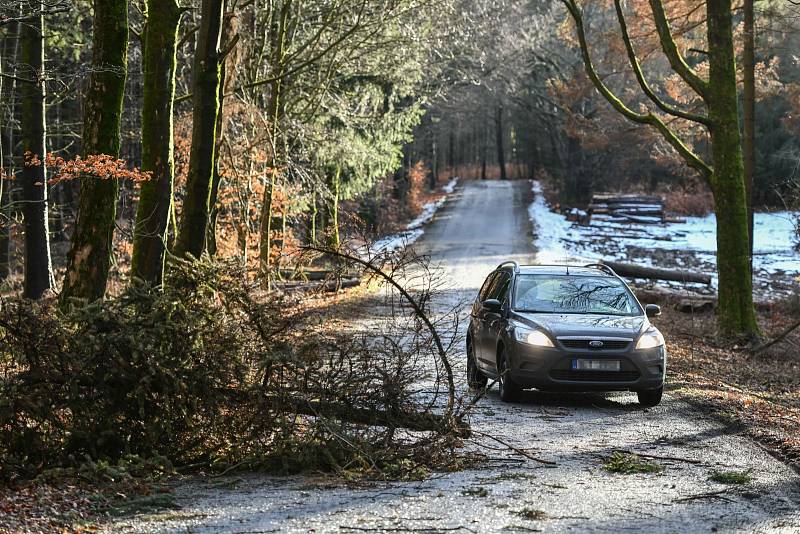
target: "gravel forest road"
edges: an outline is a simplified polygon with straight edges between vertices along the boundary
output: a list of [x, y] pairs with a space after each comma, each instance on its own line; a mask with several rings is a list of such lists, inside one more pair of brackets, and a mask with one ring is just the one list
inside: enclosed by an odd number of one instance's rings
[[[382, 483], [362, 488], [320, 486], [307, 477], [269, 477], [257, 474], [183, 484], [175, 490], [180, 510], [121, 520], [110, 526], [117, 532], [569, 532], [800, 532], [800, 475], [734, 429], [667, 395], [658, 408], [643, 410], [632, 394], [561, 394], [527, 393], [521, 403], [501, 404], [495, 389], [481, 400], [471, 422], [473, 427], [557, 464], [552, 468], [504, 450], [489, 451], [490, 461], [479, 468], [438, 475], [422, 482]], [[529, 182], [467, 182], [461, 183], [416, 245], [443, 263], [451, 284], [453, 301], [473, 295], [488, 272], [503, 260], [536, 261], [531, 245], [532, 232], [546, 232], [548, 228], [532, 228], [526, 211], [531, 199]], [[618, 475], [603, 469], [604, 459], [620, 449], [646, 455], [664, 468], [660, 473]], [[708, 479], [714, 471], [747, 471], [752, 480], [745, 485], [725, 485]], [[457, 372], [463, 378], [465, 365], [458, 361]]]

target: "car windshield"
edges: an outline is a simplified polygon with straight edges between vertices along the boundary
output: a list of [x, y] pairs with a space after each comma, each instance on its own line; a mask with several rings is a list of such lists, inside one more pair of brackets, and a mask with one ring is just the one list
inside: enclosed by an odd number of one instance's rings
[[522, 274], [517, 277], [514, 299], [514, 307], [517, 311], [543, 313], [594, 314], [631, 316], [641, 314], [641, 308], [620, 280], [611, 277], [597, 276], [548, 275]]

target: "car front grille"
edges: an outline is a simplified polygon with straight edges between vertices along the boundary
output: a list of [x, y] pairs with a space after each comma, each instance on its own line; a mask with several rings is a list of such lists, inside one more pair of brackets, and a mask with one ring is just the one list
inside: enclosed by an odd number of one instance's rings
[[569, 349], [582, 350], [622, 350], [627, 349], [631, 342], [622, 340], [596, 340], [604, 342], [601, 348], [591, 347], [589, 343], [595, 340], [559, 339], [559, 342], [565, 347]]
[[637, 380], [641, 374], [637, 371], [583, 371], [561, 370], [551, 370], [550, 375], [552, 379], [559, 380], [585, 382], [631, 382]]

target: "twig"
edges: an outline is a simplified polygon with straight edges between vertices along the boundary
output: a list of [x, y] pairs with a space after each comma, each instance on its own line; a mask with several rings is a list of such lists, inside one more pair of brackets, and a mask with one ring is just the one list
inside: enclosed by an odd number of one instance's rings
[[680, 498], [672, 501], [677, 503], [682, 502], [687, 502], [696, 500], [709, 499], [719, 499], [724, 500], [728, 502], [733, 502], [733, 500], [723, 496], [729, 490], [722, 490], [720, 491], [703, 493]]
[[703, 461], [698, 460], [672, 456], [665, 456], [655, 455], [632, 451], [619, 449], [618, 452], [634, 455], [644, 458], [656, 459], [660, 460], [675, 461], [693, 464], [701, 464]]
[[764, 351], [768, 348], [780, 342], [784, 339], [796, 329], [800, 326], [800, 320], [796, 322], [786, 330], [765, 344], [764, 344], [752, 350], [754, 355], [759, 354]]
[[390, 528], [385, 527], [371, 528], [339, 525], [339, 530], [347, 530], [363, 532], [429, 532], [456, 531], [465, 530], [469, 532], [475, 532], [475, 531], [464, 526], [452, 527], [441, 527], [419, 528], [396, 527]]
[[519, 448], [514, 446], [503, 440], [492, 435], [472, 429], [472, 433], [491, 439], [503, 445], [512, 451], [531, 460], [550, 466], [557, 466], [556, 462], [551, 461], [538, 458]]

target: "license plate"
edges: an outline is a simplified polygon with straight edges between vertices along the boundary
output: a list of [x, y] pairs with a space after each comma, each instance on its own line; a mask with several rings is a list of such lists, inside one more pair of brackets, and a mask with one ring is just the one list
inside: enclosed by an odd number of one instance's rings
[[572, 370], [604, 371], [620, 371], [620, 360], [602, 360], [580, 359], [572, 359]]

